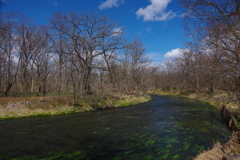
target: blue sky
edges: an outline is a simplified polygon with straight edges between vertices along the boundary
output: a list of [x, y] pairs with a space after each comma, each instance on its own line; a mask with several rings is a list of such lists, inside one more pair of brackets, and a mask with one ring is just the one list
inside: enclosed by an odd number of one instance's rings
[[181, 53], [181, 49], [184, 48], [182, 42], [185, 33], [183, 25], [182, 16], [184, 14], [184, 10], [180, 6], [179, 0], [0, 0], [2, 3], [1, 10], [6, 11], [18, 11], [33, 19], [38, 24], [47, 24], [48, 22], [47, 18], [52, 16], [53, 13], [60, 12], [72, 12], [93, 11], [112, 19], [119, 24], [119, 27], [125, 27], [127, 36], [131, 38], [138, 36], [146, 46], [146, 54], [155, 62], [164, 61], [177, 56]]

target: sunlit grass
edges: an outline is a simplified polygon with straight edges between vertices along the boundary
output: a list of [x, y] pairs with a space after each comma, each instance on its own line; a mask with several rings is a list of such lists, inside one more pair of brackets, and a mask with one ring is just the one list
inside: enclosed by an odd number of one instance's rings
[[122, 106], [120, 107], [132, 105], [140, 103], [143, 103], [148, 101], [152, 98], [149, 96], [143, 96], [137, 97], [125, 96], [123, 99], [119, 100], [118, 99], [115, 103], [116, 106]]
[[89, 111], [106, 108], [127, 106], [148, 101], [151, 98], [148, 96], [136, 97], [124, 96], [124, 98], [120, 100], [118, 99], [111, 99], [113, 98], [107, 99], [101, 99], [93, 100], [90, 96], [89, 100], [83, 100], [79, 99], [76, 104], [72, 104], [72, 97], [70, 96], [62, 96], [60, 97], [53, 97], [49, 98], [47, 97], [41, 98], [25, 99], [17, 101], [12, 102], [8, 102], [8, 104], [0, 105], [0, 119], [9, 119], [26, 117], [39, 116], [46, 116], [53, 115], [68, 114], [80, 112]]

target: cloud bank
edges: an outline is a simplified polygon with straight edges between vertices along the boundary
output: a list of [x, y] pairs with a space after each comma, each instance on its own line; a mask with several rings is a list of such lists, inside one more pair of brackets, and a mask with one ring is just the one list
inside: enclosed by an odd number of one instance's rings
[[106, 1], [102, 3], [99, 7], [99, 9], [103, 10], [104, 9], [115, 7], [118, 7], [119, 5], [124, 3], [124, 0], [106, 0]]
[[172, 58], [176, 58], [179, 57], [183, 55], [183, 52], [187, 51], [187, 49], [183, 49], [177, 48], [175, 49], [173, 49], [165, 54], [164, 53], [164, 58], [168, 58], [168, 59]]
[[138, 18], [143, 17], [143, 20], [146, 21], [165, 21], [169, 19], [174, 18], [176, 15], [176, 13], [175, 13], [171, 10], [167, 12], [166, 13], [166, 9], [168, 5], [171, 1], [172, 0], [150, 0], [151, 4], [147, 6], [144, 8], [140, 8], [136, 13], [136, 14]]

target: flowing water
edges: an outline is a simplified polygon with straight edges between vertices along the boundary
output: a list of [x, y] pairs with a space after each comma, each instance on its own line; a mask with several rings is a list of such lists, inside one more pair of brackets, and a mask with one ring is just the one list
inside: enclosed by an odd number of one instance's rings
[[153, 95], [152, 100], [146, 103], [132, 106], [105, 110], [81, 113], [67, 115], [26, 118], [0, 121], [0, 159], [39, 159], [54, 160], [61, 159], [108, 160], [163, 160], [167, 159], [172, 160], [185, 160], [195, 156], [203, 150], [209, 149], [216, 141], [225, 142], [229, 136], [230, 132], [225, 122], [220, 115], [218, 110], [211, 105], [194, 100], [178, 97]]

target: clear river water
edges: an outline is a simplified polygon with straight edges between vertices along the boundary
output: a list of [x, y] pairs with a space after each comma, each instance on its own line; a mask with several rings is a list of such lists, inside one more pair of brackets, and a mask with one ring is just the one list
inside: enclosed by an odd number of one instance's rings
[[198, 154], [203, 150], [211, 148], [216, 141], [225, 142], [231, 134], [226, 123], [220, 115], [218, 110], [209, 104], [198, 101], [180, 97], [152, 95], [152, 100], [146, 103], [125, 107], [73, 114], [66, 115], [37, 117], [5, 120], [0, 120], [0, 160], [14, 159], [23, 160], [41, 159], [48, 160], [73, 160], [81, 159], [86, 160], [185, 160], [190, 159]]

